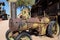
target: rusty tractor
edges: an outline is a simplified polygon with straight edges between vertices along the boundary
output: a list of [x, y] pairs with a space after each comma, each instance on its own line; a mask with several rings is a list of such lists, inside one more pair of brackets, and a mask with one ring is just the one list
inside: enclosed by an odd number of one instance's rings
[[[55, 16], [49, 16], [48, 14], [45, 13], [45, 11], [43, 11], [43, 15], [40, 15], [40, 16], [36, 15], [37, 14], [36, 11], [34, 11], [35, 12], [34, 15], [32, 18], [31, 15], [29, 15], [29, 11], [27, 12], [26, 8], [25, 10], [22, 10], [22, 15], [20, 16], [20, 18], [16, 18], [16, 13], [15, 12], [17, 11], [15, 9], [17, 9], [15, 8], [15, 3], [11, 3], [11, 10], [12, 12], [11, 12], [11, 19], [9, 20], [9, 30], [6, 32], [6, 38], [7, 38], [7, 40], [32, 40], [31, 35], [47, 35], [51, 37], [55, 37], [58, 36], [59, 32], [58, 16], [56, 15]], [[35, 9], [35, 8], [34, 8]], [[33, 9], [32, 9], [33, 10]], [[32, 14], [33, 14], [33, 13]], [[36, 14], [35, 14], [36, 13]]]

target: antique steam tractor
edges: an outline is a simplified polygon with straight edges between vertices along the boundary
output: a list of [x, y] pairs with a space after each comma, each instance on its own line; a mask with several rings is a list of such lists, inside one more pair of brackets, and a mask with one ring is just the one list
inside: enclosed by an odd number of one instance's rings
[[[30, 11], [31, 13], [29, 13], [29, 9], [25, 8], [22, 10], [22, 14], [20, 15], [20, 18], [16, 18], [16, 10], [15, 10], [16, 9], [15, 6], [16, 6], [14, 1], [14, 3], [13, 2], [11, 3], [11, 10], [12, 12], [11, 12], [11, 19], [9, 20], [9, 30], [6, 32], [6, 38], [7, 38], [7, 40], [32, 40], [30, 36], [35, 34], [35, 35], [47, 35], [51, 37], [55, 37], [58, 36], [59, 33], [59, 24], [58, 24], [58, 11], [57, 11], [57, 7], [56, 6], [57, 6], [57, 3], [51, 4], [51, 5], [50, 4], [47, 7], [44, 0], [44, 2], [41, 2], [41, 1], [37, 4], [32, 6], [32, 8], [31, 11]], [[41, 2], [41, 5], [39, 4]], [[41, 5], [43, 6], [41, 7]], [[39, 6], [40, 5], [40, 6]]]

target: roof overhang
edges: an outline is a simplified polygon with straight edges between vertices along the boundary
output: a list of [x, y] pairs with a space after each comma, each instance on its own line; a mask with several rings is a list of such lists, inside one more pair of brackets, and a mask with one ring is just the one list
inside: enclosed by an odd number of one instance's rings
[[31, 7], [33, 8], [40, 7], [44, 9], [42, 10], [44, 10], [49, 7], [53, 5], [54, 4], [59, 2], [59, 0], [40, 0], [36, 1], [36, 4]]

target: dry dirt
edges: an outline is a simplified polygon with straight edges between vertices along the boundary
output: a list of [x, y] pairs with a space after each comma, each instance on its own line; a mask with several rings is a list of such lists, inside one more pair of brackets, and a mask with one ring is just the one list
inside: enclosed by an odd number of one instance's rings
[[[0, 21], [0, 40], [6, 40], [5, 35], [6, 32], [9, 28], [8, 29], [9, 25], [9, 21], [7, 20], [3, 21]], [[32, 39], [35, 40], [59, 40], [60, 36], [58, 37], [52, 38], [44, 36], [32, 36]]]

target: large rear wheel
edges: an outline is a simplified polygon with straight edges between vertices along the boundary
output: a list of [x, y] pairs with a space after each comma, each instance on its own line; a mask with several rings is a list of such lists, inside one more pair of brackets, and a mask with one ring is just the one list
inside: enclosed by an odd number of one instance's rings
[[55, 37], [59, 35], [59, 27], [58, 23], [54, 22], [56, 21], [51, 21], [47, 29], [47, 35], [51, 37]]

